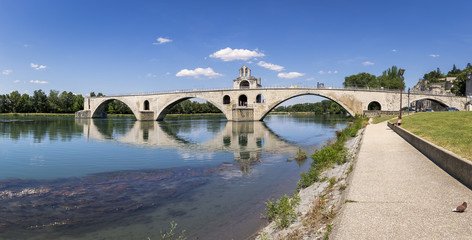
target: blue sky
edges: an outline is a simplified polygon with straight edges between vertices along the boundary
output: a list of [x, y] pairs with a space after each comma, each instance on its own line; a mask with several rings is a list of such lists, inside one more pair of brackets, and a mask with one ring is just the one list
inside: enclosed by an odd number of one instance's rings
[[393, 65], [406, 69], [405, 76], [407, 87], [412, 87], [422, 75], [439, 67], [444, 72], [449, 71], [454, 63], [461, 70], [472, 60], [471, 1], [354, 1], [350, 0], [312, 1], [118, 1], [96, 0], [90, 1], [54, 0], [0, 0], [0, 95], [16, 90], [31, 94], [36, 89], [67, 91], [86, 95], [93, 91], [112, 95], [187, 89], [231, 88], [233, 79], [237, 77], [239, 68], [244, 64], [250, 67], [255, 77], [262, 77], [262, 86], [316, 86], [316, 82], [323, 82], [326, 86], [341, 87], [345, 76], [365, 72], [378, 75]]

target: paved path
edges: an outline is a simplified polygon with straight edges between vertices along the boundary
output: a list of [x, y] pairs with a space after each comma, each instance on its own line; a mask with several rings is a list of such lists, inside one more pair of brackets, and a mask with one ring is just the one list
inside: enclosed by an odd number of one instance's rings
[[[334, 229], [329, 239], [472, 239], [472, 191], [450, 176], [390, 129], [383, 123], [367, 126], [365, 131], [357, 162], [353, 172], [349, 190], [346, 197], [347, 201], [334, 223]], [[469, 202], [469, 208], [463, 213], [455, 213], [450, 211], [464, 201]]]

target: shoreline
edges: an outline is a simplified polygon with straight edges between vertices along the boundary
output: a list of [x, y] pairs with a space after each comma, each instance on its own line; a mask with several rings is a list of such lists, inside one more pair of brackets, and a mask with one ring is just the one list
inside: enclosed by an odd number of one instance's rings
[[274, 220], [254, 234], [254, 239], [262, 240], [269, 239], [321, 239], [328, 236], [332, 229], [331, 225], [336, 214], [344, 203], [346, 190], [349, 184], [349, 178], [357, 158], [365, 127], [358, 131], [355, 137], [353, 137], [346, 141], [345, 146], [348, 150], [348, 161], [341, 165], [337, 165], [323, 172], [320, 176], [322, 180], [314, 183], [310, 186], [299, 191], [300, 203], [295, 209], [298, 218], [288, 227], [284, 229], [276, 228], [276, 224]]

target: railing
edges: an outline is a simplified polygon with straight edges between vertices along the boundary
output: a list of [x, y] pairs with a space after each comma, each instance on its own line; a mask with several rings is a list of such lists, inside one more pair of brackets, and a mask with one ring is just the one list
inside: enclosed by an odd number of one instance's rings
[[[318, 88], [315, 86], [280, 86], [274, 85], [276, 86], [269, 86], [258, 88], [249, 89], [219, 88], [197, 89], [174, 90], [172, 91], [163, 91], [145, 92], [129, 94], [120, 94], [101, 96], [104, 97], [113, 97], [128, 96], [151, 95], [169, 94], [178, 93], [196, 93], [201, 92], [224, 91], [231, 91], [250, 90], [248, 91], [257, 90], [285, 89], [287, 90], [296, 89], [309, 89], [338, 90], [350, 90], [354, 91], [385, 92], [398, 92], [398, 89], [379, 88], [359, 87], [328, 87]], [[439, 96], [457, 96], [451, 93], [438, 93], [431, 91], [421, 91], [413, 90], [409, 93], [418, 94], [430, 95]], [[404, 89], [403, 94], [409, 94]]]

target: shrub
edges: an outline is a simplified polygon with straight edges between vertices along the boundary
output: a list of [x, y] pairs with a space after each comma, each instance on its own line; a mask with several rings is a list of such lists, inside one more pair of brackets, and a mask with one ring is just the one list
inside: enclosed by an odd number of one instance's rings
[[267, 218], [271, 221], [275, 221], [278, 228], [286, 228], [295, 220], [297, 216], [295, 211], [295, 207], [299, 204], [300, 199], [297, 193], [291, 198], [285, 195], [275, 202], [271, 201], [265, 202], [266, 206]]

